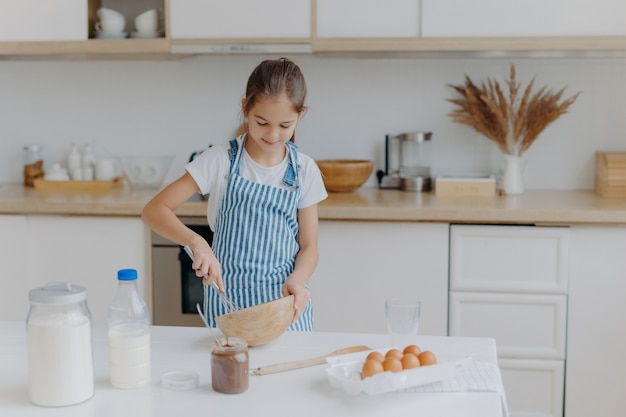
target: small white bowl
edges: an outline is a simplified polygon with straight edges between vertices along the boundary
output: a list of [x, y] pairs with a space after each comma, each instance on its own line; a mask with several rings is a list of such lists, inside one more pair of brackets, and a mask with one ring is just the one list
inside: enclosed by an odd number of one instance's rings
[[58, 164], [54, 164], [51, 169], [45, 172], [44, 176], [44, 180], [51, 181], [69, 181], [70, 177], [67, 169], [62, 167]]

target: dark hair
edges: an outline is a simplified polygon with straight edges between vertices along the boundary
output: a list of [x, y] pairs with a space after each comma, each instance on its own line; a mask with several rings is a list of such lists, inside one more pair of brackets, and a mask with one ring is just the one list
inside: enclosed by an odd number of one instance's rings
[[255, 104], [260, 96], [275, 97], [285, 94], [292, 103], [294, 111], [300, 113], [306, 110], [305, 101], [307, 89], [303, 74], [297, 64], [287, 58], [281, 58], [274, 60], [269, 59], [263, 61], [254, 69], [249, 77], [246, 88], [244, 113], [247, 113]]

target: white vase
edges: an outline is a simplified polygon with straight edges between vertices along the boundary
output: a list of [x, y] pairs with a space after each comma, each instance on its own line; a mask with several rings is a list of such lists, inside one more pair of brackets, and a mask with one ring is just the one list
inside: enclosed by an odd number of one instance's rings
[[507, 195], [518, 195], [524, 193], [524, 187], [522, 173], [522, 164], [520, 156], [504, 154], [505, 164], [502, 180], [502, 187], [506, 194]]

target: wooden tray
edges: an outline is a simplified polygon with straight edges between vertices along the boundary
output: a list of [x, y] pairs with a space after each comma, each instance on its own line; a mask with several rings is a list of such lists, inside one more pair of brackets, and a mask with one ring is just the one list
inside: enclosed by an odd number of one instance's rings
[[105, 191], [122, 187], [124, 182], [122, 176], [120, 176], [108, 181], [92, 180], [94, 181], [51, 181], [39, 179], [34, 180], [34, 188], [40, 190], [65, 191]]

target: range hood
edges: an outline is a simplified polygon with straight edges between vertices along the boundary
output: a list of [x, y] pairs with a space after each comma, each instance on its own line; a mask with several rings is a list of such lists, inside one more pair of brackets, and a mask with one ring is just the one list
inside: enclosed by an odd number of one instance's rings
[[172, 43], [170, 46], [171, 53], [176, 54], [270, 54], [309, 54], [313, 52], [311, 43], [260, 43], [256, 44], [252, 43], [245, 44], [231, 43], [195, 43]]

